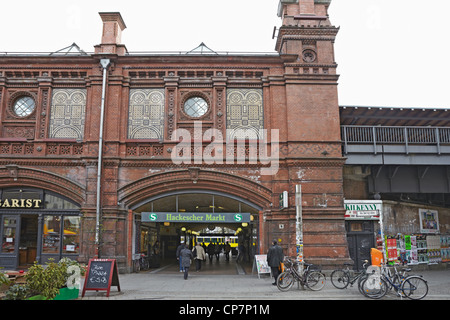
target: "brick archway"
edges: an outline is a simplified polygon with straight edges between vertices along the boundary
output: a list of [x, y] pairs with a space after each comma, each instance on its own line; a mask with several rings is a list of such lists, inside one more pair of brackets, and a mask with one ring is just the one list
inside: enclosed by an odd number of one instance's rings
[[85, 204], [85, 191], [84, 187], [59, 175], [41, 170], [17, 166], [18, 165], [7, 165], [0, 168], [0, 188], [15, 187], [32, 187], [49, 190], [67, 197], [82, 206]]
[[126, 206], [131, 207], [146, 200], [154, 196], [165, 193], [195, 189], [209, 190], [215, 192], [223, 192], [246, 200], [260, 207], [265, 208], [269, 207], [271, 200], [271, 191], [265, 187], [248, 179], [231, 174], [196, 168], [190, 168], [188, 169], [171, 171], [157, 174], [146, 177], [131, 183], [119, 189], [118, 192], [119, 201]]

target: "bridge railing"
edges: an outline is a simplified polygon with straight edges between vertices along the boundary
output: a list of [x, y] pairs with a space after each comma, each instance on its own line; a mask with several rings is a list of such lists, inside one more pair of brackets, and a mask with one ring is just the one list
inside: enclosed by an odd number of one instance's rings
[[409, 153], [409, 146], [414, 145], [430, 145], [435, 146], [436, 153], [441, 154], [441, 146], [446, 145], [450, 145], [450, 127], [409, 127], [387, 126], [351, 126], [343, 125], [341, 128], [341, 136], [343, 143], [345, 155], [349, 152], [348, 148], [349, 144], [372, 145], [375, 155], [379, 149], [377, 146], [382, 145], [404, 145], [403, 149], [405, 153]]

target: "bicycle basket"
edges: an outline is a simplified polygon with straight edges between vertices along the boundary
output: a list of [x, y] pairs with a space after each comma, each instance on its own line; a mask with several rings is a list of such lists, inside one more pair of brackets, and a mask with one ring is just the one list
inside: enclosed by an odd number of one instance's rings
[[290, 259], [286, 259], [285, 258], [284, 263], [285, 268], [292, 268], [293, 264], [293, 261]]

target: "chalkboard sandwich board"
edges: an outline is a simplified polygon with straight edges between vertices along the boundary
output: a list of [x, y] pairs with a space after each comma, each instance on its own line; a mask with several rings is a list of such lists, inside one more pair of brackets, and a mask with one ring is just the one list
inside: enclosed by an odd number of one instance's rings
[[90, 259], [88, 264], [88, 268], [86, 273], [84, 285], [82, 293], [82, 297], [84, 297], [86, 290], [93, 290], [98, 291], [103, 290], [107, 292], [107, 297], [109, 297], [110, 290], [111, 286], [117, 286], [120, 293], [120, 287], [117, 268], [116, 259]]

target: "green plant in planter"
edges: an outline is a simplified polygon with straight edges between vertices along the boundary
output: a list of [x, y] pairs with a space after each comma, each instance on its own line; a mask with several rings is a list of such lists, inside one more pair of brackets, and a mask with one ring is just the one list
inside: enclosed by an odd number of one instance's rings
[[23, 284], [15, 284], [11, 286], [10, 286], [8, 290], [5, 293], [5, 300], [22, 300], [26, 299], [29, 295], [29, 289], [27, 285]]
[[66, 285], [66, 281], [67, 267], [63, 264], [54, 263], [53, 259], [48, 259], [50, 260], [45, 267], [40, 265], [35, 262], [33, 266], [29, 268], [28, 273], [26, 277], [27, 284], [31, 293], [34, 294], [39, 294], [49, 299], [54, 299], [59, 292], [59, 289]]
[[2, 272], [0, 272], [0, 285], [9, 285], [10, 283], [10, 281], [8, 277]]

